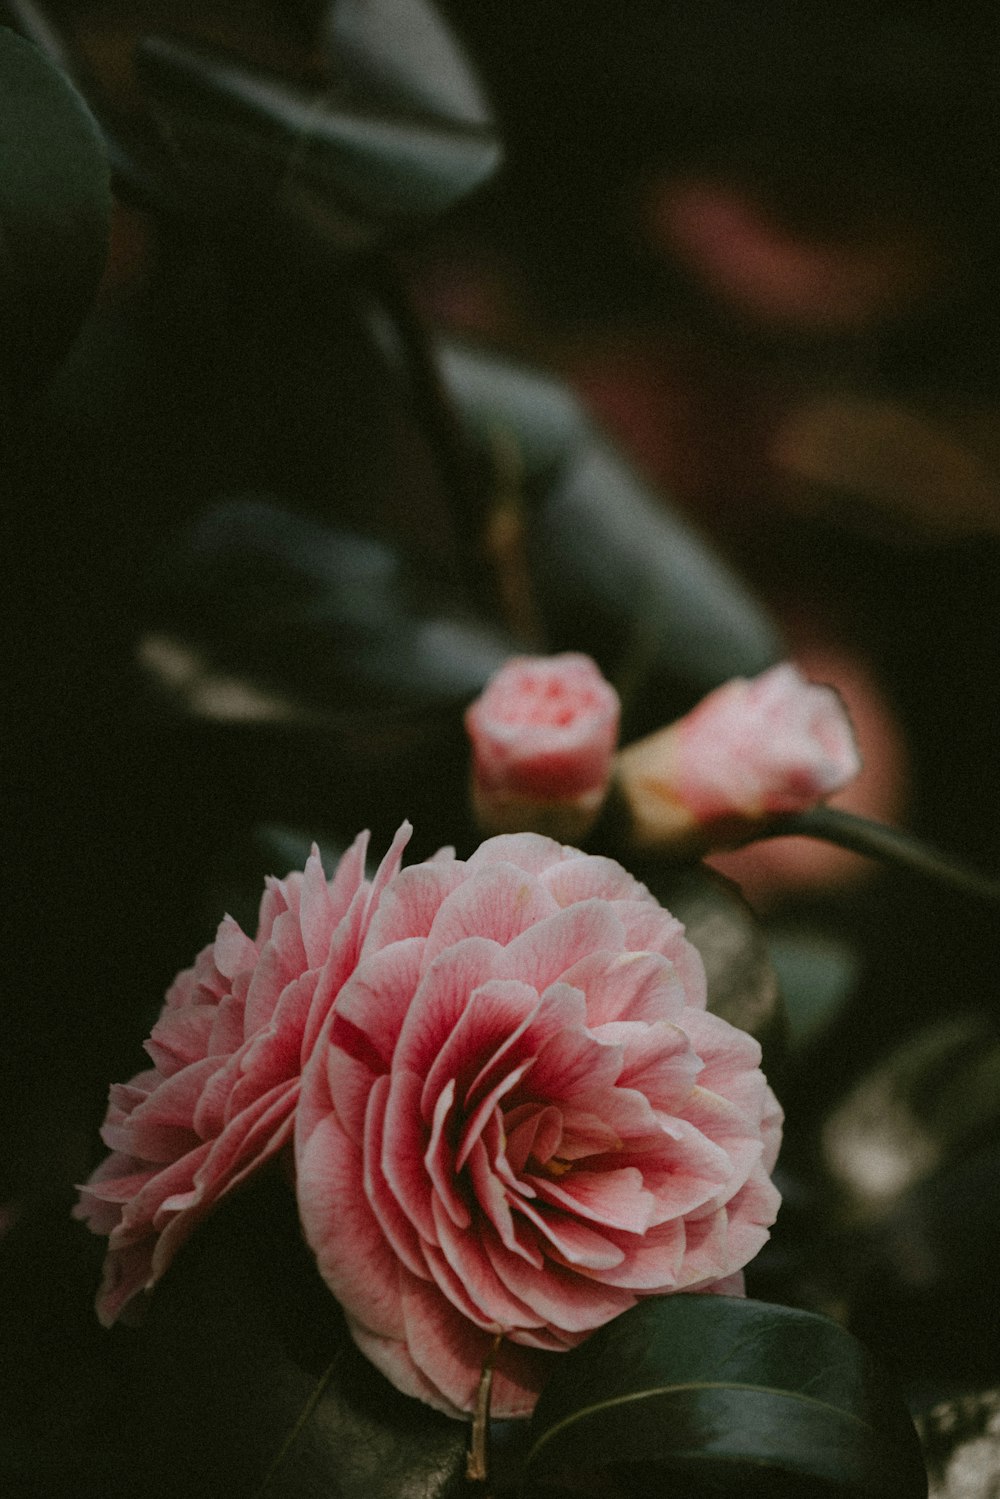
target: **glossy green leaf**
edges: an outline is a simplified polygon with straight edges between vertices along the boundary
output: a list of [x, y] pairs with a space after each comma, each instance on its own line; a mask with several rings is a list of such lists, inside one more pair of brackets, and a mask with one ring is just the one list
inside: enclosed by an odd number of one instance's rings
[[434, 217], [489, 180], [500, 163], [501, 147], [474, 77], [438, 20], [417, 0], [380, 0], [380, 4], [345, 16], [342, 56], [338, 20], [332, 39], [334, 81], [306, 85], [251, 65], [235, 56], [177, 39], [151, 35], [141, 42], [136, 58], [143, 89], [173, 154], [180, 182], [216, 214], [239, 212], [263, 226], [273, 217], [312, 239], [346, 252], [369, 248], [389, 231]]
[[437, 10], [425, 0], [338, 0], [328, 8], [324, 26], [332, 59], [350, 78], [355, 89], [395, 112], [438, 121], [463, 131], [486, 132], [493, 130], [492, 113], [475, 72]]
[[915, 1430], [893, 1384], [858, 1341], [838, 1325], [812, 1313], [738, 1298], [707, 1296], [651, 1298], [606, 1326], [559, 1364], [535, 1411], [525, 1490], [531, 1499], [562, 1494], [724, 1496], [803, 1499], [807, 1496], [849, 1496], [853, 1499], [922, 1499], [928, 1488]]
[[106, 256], [111, 207], [108, 164], [100, 131], [82, 99], [58, 69], [31, 43], [0, 26], [0, 388], [17, 397], [38, 384], [64, 352], [77, 331], [98, 284]]

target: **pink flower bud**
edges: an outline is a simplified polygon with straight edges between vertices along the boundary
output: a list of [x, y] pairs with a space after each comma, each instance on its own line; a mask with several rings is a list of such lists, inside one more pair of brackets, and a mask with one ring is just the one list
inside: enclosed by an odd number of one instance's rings
[[635, 841], [646, 847], [717, 846], [743, 841], [762, 822], [779, 814], [799, 812], [843, 788], [860, 771], [861, 763], [851, 723], [836, 690], [809, 682], [795, 666], [785, 662], [751, 680], [735, 679], [712, 692], [682, 720], [631, 746], [618, 757], [618, 776], [631, 814]]
[[473, 799], [477, 817], [485, 832], [532, 830], [566, 839], [579, 838], [594, 822], [607, 792], [618, 733], [620, 706], [617, 694], [587, 655], [567, 653], [545, 658], [522, 657], [510, 659], [494, 676], [478, 699], [468, 709], [465, 721], [473, 751]]

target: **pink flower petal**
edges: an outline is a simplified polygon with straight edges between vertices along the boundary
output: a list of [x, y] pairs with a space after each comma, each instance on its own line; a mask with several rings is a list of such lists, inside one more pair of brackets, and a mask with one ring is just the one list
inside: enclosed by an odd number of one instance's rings
[[217, 1007], [208, 1005], [192, 1004], [186, 1007], [166, 1011], [154, 1026], [149, 1040], [143, 1045], [159, 1073], [166, 1077], [195, 1061], [203, 1060], [210, 1053], [212, 1036], [217, 1015]]
[[546, 1320], [514, 1296], [498, 1275], [475, 1236], [461, 1232], [435, 1200], [439, 1250], [427, 1256], [435, 1282], [450, 1302], [477, 1326], [493, 1332], [541, 1328]]
[[403, 854], [412, 834], [412, 825], [405, 820], [396, 833], [388, 851], [381, 860], [370, 888], [364, 922], [365, 931], [378, 909], [382, 898], [386, 890], [400, 870]]
[[656, 1200], [644, 1183], [643, 1173], [633, 1166], [601, 1171], [588, 1171], [578, 1167], [555, 1179], [537, 1173], [531, 1178], [541, 1202], [561, 1208], [577, 1218], [640, 1235], [645, 1233], [653, 1221]]
[[672, 1220], [654, 1225], [641, 1237], [621, 1232], [609, 1231], [608, 1238], [622, 1250], [623, 1259], [620, 1263], [601, 1273], [605, 1284], [636, 1293], [664, 1294], [676, 1289], [687, 1245], [687, 1236], [683, 1217], [677, 1217]]
[[367, 930], [362, 955], [377, 951], [397, 941], [427, 936], [442, 903], [466, 879], [466, 866], [456, 861], [424, 864], [401, 870], [395, 880], [385, 889]]
[[362, 1152], [348, 1139], [332, 1115], [321, 1121], [298, 1149], [297, 1188], [300, 1216], [305, 1236], [315, 1254], [319, 1271], [333, 1292], [351, 1311], [351, 1317], [382, 1337], [403, 1338], [405, 1331], [399, 1283], [406, 1272], [386, 1239], [364, 1193]]
[[429, 1132], [419, 1110], [424, 1079], [417, 1073], [398, 1067], [392, 1071], [381, 1144], [381, 1168], [386, 1181], [418, 1233], [429, 1242], [436, 1242], [436, 1233], [431, 1202], [433, 1185], [424, 1161], [429, 1141]]
[[[517, 1297], [531, 1307], [551, 1330], [567, 1334], [587, 1333], [628, 1309], [635, 1301], [631, 1294], [608, 1283], [607, 1272], [624, 1262], [625, 1254], [612, 1240], [578, 1224], [566, 1223], [564, 1235], [555, 1234], [550, 1241], [559, 1258], [548, 1258], [538, 1270], [486, 1234], [482, 1244], [501, 1279]], [[578, 1273], [573, 1264], [581, 1266], [586, 1273]]]
[[[532, 1026], [526, 1038], [529, 1044], [536, 1039], [541, 1042], [526, 1085], [534, 1098], [549, 1100], [562, 1104], [579, 1103], [612, 1088], [620, 1075], [623, 1059], [621, 1048], [596, 1040], [583, 1023], [584, 1003], [578, 991], [566, 985], [550, 986], [543, 997], [539, 1018], [550, 1022], [545, 1028]], [[553, 1021], [562, 1022], [555, 1027]]]
[[[493, 1347], [493, 1335], [475, 1328], [455, 1311], [437, 1289], [411, 1278], [404, 1293], [407, 1346], [415, 1365], [440, 1393], [450, 1411], [469, 1411], [474, 1405], [482, 1367]], [[539, 1380], [537, 1361], [541, 1356], [524, 1349], [505, 1347], [493, 1376], [492, 1411], [495, 1418], [521, 1416], [529, 1412], [538, 1396]]]
[[561, 1123], [561, 1138], [547, 1157], [534, 1150], [535, 1161], [546, 1162], [554, 1156], [564, 1165], [591, 1156], [614, 1155], [623, 1149], [622, 1138], [608, 1120], [584, 1109], [564, 1104], [557, 1110]]
[[[492, 1227], [504, 1247], [538, 1269], [542, 1268], [544, 1262], [533, 1228], [526, 1235], [523, 1222], [516, 1221], [512, 1208], [526, 1195], [525, 1191], [515, 1192], [504, 1181], [484, 1142], [485, 1130], [473, 1143], [467, 1164], [468, 1173], [474, 1197], [481, 1214], [480, 1236], [487, 1223]], [[533, 1189], [528, 1186], [527, 1195], [534, 1195]]]
[[259, 952], [271, 938], [274, 925], [278, 917], [290, 909], [290, 889], [288, 883], [270, 876], [265, 879], [265, 889], [259, 910], [257, 931], [255, 935], [255, 942]]
[[430, 1204], [436, 1222], [438, 1218], [438, 1208], [443, 1208], [452, 1221], [461, 1229], [468, 1229], [471, 1223], [470, 1208], [457, 1189], [458, 1178], [455, 1168], [454, 1153], [450, 1138], [454, 1113], [456, 1086], [453, 1077], [439, 1093], [434, 1107], [430, 1140], [423, 1160], [433, 1189]]
[[506, 975], [527, 982], [539, 992], [563, 977], [568, 969], [598, 949], [621, 950], [623, 933], [614, 908], [600, 901], [588, 901], [548, 915], [541, 911], [530, 927], [510, 942], [502, 964]]
[[551, 892], [561, 907], [595, 899], [608, 901], [629, 900], [644, 900], [654, 904], [647, 888], [612, 859], [599, 856], [577, 856], [552, 864], [541, 873], [541, 880]]
[[286, 986], [279, 997], [270, 1021], [248, 1040], [240, 1052], [239, 1077], [234, 1082], [224, 1111], [227, 1122], [242, 1109], [251, 1105], [258, 1096], [279, 1082], [298, 1077], [300, 1062], [300, 1037], [305, 1027], [317, 984], [318, 974], [312, 970]]
[[230, 916], [226, 916], [218, 928], [212, 954], [215, 966], [220, 976], [231, 981], [240, 972], [254, 967], [257, 961], [258, 953], [256, 945]]
[[687, 1002], [687, 993], [675, 965], [658, 953], [646, 951], [613, 951], [597, 949], [574, 963], [561, 975], [563, 982], [578, 988], [586, 995], [588, 1024], [593, 1029], [615, 1022], [655, 1022], [680, 1019]]
[[532, 1067], [532, 1059], [528, 1058], [509, 1071], [498, 1075], [489, 1092], [477, 1102], [476, 1107], [469, 1116], [459, 1137], [457, 1152], [455, 1158], [455, 1167], [460, 1170], [466, 1163], [477, 1142], [491, 1121], [496, 1118], [498, 1107], [506, 1095], [514, 1092]]
[[102, 1139], [111, 1149], [129, 1153], [152, 1162], [169, 1162], [199, 1143], [193, 1124], [194, 1113], [206, 1081], [218, 1070], [219, 1064], [215, 1059], [209, 1058], [192, 1064], [164, 1080], [161, 1086], [142, 1099], [121, 1123], [107, 1122], [102, 1130]]
[[596, 1032], [603, 1043], [619, 1045], [623, 1053], [623, 1064], [618, 1081], [620, 1087], [639, 1092], [647, 1099], [653, 1110], [674, 1114], [681, 1110], [703, 1070], [703, 1065], [685, 1029], [666, 1021], [645, 1025], [631, 1023], [603, 1026]]
[[427, 1378], [417, 1367], [410, 1355], [404, 1340], [378, 1336], [353, 1320], [349, 1320], [349, 1329], [356, 1344], [365, 1357], [402, 1393], [417, 1399], [442, 1413], [455, 1418], [462, 1418], [462, 1414]]
[[[214, 1020], [206, 1048], [206, 1055], [222, 1058], [230, 1055], [242, 1045], [245, 1037], [245, 996], [238, 996], [234, 993], [223, 996], [214, 1009]], [[171, 1012], [164, 1010], [164, 1017]]]
[[685, 1253], [676, 1284], [678, 1289], [691, 1289], [715, 1282], [727, 1275], [740, 1263], [729, 1244], [729, 1219], [724, 1208], [720, 1208], [702, 1218], [695, 1220], [690, 1219], [685, 1222], [686, 1240]]
[[317, 846], [314, 843], [304, 871], [300, 894], [299, 924], [306, 964], [310, 968], [319, 968], [326, 959], [333, 931], [339, 918], [335, 910]]
[[740, 1190], [726, 1205], [726, 1212], [731, 1263], [744, 1264], [757, 1254], [768, 1238], [768, 1230], [774, 1222], [780, 1205], [780, 1196], [762, 1167], [758, 1166]]
[[498, 1068], [504, 1072], [519, 1059], [518, 1041], [538, 1009], [540, 997], [531, 986], [520, 981], [495, 979], [479, 985], [468, 995], [465, 1006], [427, 1073], [422, 1102], [424, 1115], [449, 1079], [454, 1080], [457, 1093], [465, 1105], [483, 1092], [484, 1073], [492, 1074]]
[[363, 885], [358, 887], [345, 913], [332, 931], [327, 955], [320, 969], [308, 1015], [301, 1033], [300, 1055], [301, 1065], [305, 1065], [315, 1048], [328, 1017], [344, 986], [355, 970], [357, 953], [367, 902], [367, 892]]
[[500, 949], [496, 943], [486, 938], [476, 937], [462, 940], [430, 962], [426, 947], [422, 959], [422, 975], [399, 1034], [391, 1065], [408, 1068], [426, 1078], [442, 1046], [465, 1011], [470, 996], [476, 988], [497, 976]]
[[548, 837], [530, 832], [525, 833], [503, 834], [484, 840], [468, 860], [466, 866], [470, 872], [500, 864], [508, 864], [528, 874], [541, 875], [562, 862], [582, 857], [577, 850], [567, 848]]
[[382, 1146], [385, 1130], [385, 1117], [390, 1085], [389, 1076], [383, 1075], [375, 1079], [370, 1093], [364, 1128], [363, 1154], [365, 1194], [379, 1225], [394, 1253], [406, 1268], [416, 1275], [427, 1275], [427, 1268], [424, 1247], [410, 1219], [400, 1205], [384, 1176], [381, 1164]]
[[537, 881], [512, 865], [489, 865], [472, 872], [470, 863], [469, 877], [445, 898], [433, 922], [427, 941], [427, 961], [430, 962], [442, 952], [469, 937], [484, 937], [505, 946], [540, 920], [558, 910], [554, 900]]
[[520, 1173], [531, 1155], [542, 1164], [547, 1163], [556, 1152], [563, 1138], [563, 1111], [551, 1105], [545, 1106], [529, 1103], [508, 1115], [506, 1120], [507, 1140], [506, 1154], [513, 1171]]
[[[340, 991], [336, 1004], [304, 1070], [304, 1088], [299, 1110], [307, 1129], [311, 1127], [314, 1107], [322, 1115], [336, 1099], [338, 1116], [347, 1133], [358, 1142], [362, 1139], [368, 1093], [375, 1079], [389, 1070], [400, 1027], [410, 1005], [420, 975], [424, 938], [399, 942], [367, 959]], [[326, 1079], [314, 1105], [314, 1083]]]
[[707, 1001], [707, 989], [703, 962], [697, 949], [685, 938], [683, 924], [654, 904], [642, 902], [619, 902], [615, 908], [624, 927], [624, 945], [631, 950], [644, 950], [660, 953], [674, 964], [684, 988], [686, 1006], [704, 1010]]
[[111, 1251], [106, 1257], [96, 1301], [97, 1314], [101, 1324], [108, 1328], [115, 1322], [125, 1306], [144, 1290], [152, 1254], [152, 1235], [149, 1240], [137, 1242], [119, 1250]]

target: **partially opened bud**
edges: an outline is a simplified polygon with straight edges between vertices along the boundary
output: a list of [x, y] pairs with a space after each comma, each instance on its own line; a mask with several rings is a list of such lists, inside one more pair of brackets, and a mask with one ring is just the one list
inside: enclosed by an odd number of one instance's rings
[[566, 841], [577, 840], [587, 832], [601, 810], [608, 789], [618, 733], [620, 706], [617, 694], [588, 655], [567, 652], [553, 657], [514, 657], [497, 672], [467, 712], [465, 722], [473, 750], [472, 793], [476, 817], [484, 832], [536, 831]]
[[809, 682], [796, 667], [786, 662], [751, 680], [735, 679], [712, 692], [682, 720], [630, 746], [618, 756], [617, 775], [630, 818], [632, 837], [637, 846], [693, 852], [739, 844], [775, 816], [804, 810], [844, 787], [862, 768], [853, 730], [841, 699], [834, 689]]

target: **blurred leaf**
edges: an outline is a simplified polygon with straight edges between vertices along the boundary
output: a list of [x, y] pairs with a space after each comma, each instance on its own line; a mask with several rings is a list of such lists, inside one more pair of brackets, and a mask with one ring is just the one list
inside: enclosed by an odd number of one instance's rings
[[321, 1280], [299, 1230], [292, 1194], [277, 1176], [259, 1181], [200, 1227], [150, 1301], [148, 1318], [141, 1332], [141, 1390], [136, 1451], [160, 1473], [157, 1499], [186, 1499], [190, 1493], [231, 1493], [270, 1499], [436, 1499], [450, 1492], [464, 1466], [465, 1427], [396, 1392], [352, 1344], [339, 1307]]
[[6, 1499], [48, 1499], [63, 1493], [86, 1499], [136, 1493], [144, 1499], [189, 1499], [197, 1494], [259, 1499], [442, 1499], [458, 1490], [464, 1468], [466, 1426], [397, 1393], [353, 1345], [337, 1303], [321, 1280], [299, 1229], [292, 1192], [277, 1171], [262, 1176], [201, 1224], [151, 1298], [143, 1326], [100, 1329], [92, 1309], [101, 1245], [69, 1220], [67, 1204], [58, 1204], [58, 1216], [29, 1219], [0, 1244], [0, 1323], [5, 1367], [18, 1377], [0, 1383], [0, 1489]]
[[474, 70], [434, 7], [423, 0], [338, 0], [327, 8], [327, 28], [332, 59], [346, 72], [354, 88], [398, 113], [406, 111], [471, 131], [492, 129], [491, 112]]
[[[264, 495], [221, 500], [173, 537], [151, 584], [157, 632], [199, 656], [200, 673], [160, 670], [154, 658], [145, 665], [194, 714], [225, 718], [229, 707], [212, 703], [211, 678], [245, 679], [287, 703], [285, 718], [328, 721], [346, 713], [451, 708], [457, 713], [514, 649], [511, 639], [463, 613], [455, 593], [447, 594], [438, 580], [421, 576], [397, 546], [298, 514]], [[247, 722], [267, 716], [248, 709], [241, 717]]]
[[33, 45], [0, 26], [0, 350], [0, 388], [21, 395], [44, 378], [69, 347], [97, 287], [106, 257], [111, 207], [108, 165], [100, 132], [83, 101], [65, 77]]
[[388, 230], [436, 216], [488, 180], [500, 164], [500, 145], [477, 81], [440, 22], [420, 0], [369, 0], [368, 5], [334, 8], [331, 36], [333, 77], [321, 84], [302, 84], [254, 66], [233, 55], [161, 36], [144, 38], [136, 54], [142, 85], [183, 177], [217, 216], [237, 210], [266, 225], [275, 210], [283, 223], [291, 218], [306, 234], [347, 253], [367, 248]]
[[[775, 438], [773, 460], [787, 488], [786, 498], [807, 513], [836, 513], [842, 523], [845, 518], [862, 531], [910, 543], [934, 543], [962, 533], [996, 532], [1000, 518], [1000, 478], [997, 473], [995, 446], [977, 432], [967, 413], [931, 413], [889, 400], [837, 395], [813, 398], [790, 412]], [[995, 431], [995, 412], [990, 411], [991, 426]]]
[[989, 1018], [969, 1013], [946, 1017], [922, 1028], [869, 1070], [824, 1122], [822, 1136], [823, 1160], [839, 1192], [841, 1217], [853, 1225], [876, 1225], [897, 1212], [910, 1192], [948, 1164], [952, 1166], [983, 1140], [1000, 1131], [1000, 1044]]
[[842, 1013], [857, 987], [861, 957], [846, 939], [805, 923], [788, 922], [768, 928], [767, 949], [775, 970], [787, 1017], [790, 1046], [798, 1050], [810, 1043]]
[[623, 742], [658, 728], [687, 710], [710, 689], [736, 675], [752, 676], [788, 654], [773, 624], [739, 578], [702, 541], [661, 493], [651, 490], [600, 435], [562, 385], [505, 359], [454, 346], [444, 346], [439, 354], [442, 377], [478, 459], [495, 465], [498, 432], [503, 434], [506, 462], [518, 469], [525, 506], [528, 559], [549, 650], [581, 650], [593, 655], [623, 697]]
[[[882, 1220], [854, 1225], [833, 1245], [827, 1244], [827, 1262], [836, 1266], [853, 1329], [872, 1346], [883, 1349], [895, 1368], [905, 1372], [908, 1399], [917, 1408], [957, 1393], [1000, 1386], [1000, 1305], [996, 1292], [996, 1245], [1000, 1230], [1000, 1145], [994, 1124], [991, 1139], [977, 1149], [972, 1136], [959, 1156], [947, 1156], [930, 1176], [911, 1185]], [[958, 1097], [946, 1088], [939, 1097], [943, 1115], [951, 1098], [958, 1113], [972, 1104], [963, 1091], [974, 1094], [984, 1079], [958, 1073], [953, 1081]], [[890, 1162], [893, 1139], [886, 1142]], [[995, 1039], [990, 1060], [996, 1061]]]
[[836, 1324], [814, 1314], [739, 1298], [685, 1295], [647, 1300], [607, 1325], [560, 1363], [533, 1415], [526, 1490], [531, 1497], [582, 1494], [650, 1496], [677, 1492], [687, 1499], [734, 1494], [786, 1499], [815, 1495], [849, 1495], [856, 1499], [917, 1499], [926, 1494], [926, 1479], [913, 1425], [892, 1384], [859, 1343]]

